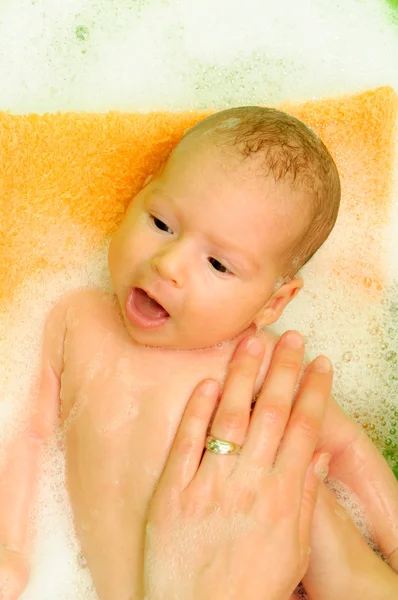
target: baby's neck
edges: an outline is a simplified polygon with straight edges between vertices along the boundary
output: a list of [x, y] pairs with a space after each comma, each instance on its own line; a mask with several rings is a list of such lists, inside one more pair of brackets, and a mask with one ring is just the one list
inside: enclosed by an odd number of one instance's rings
[[163, 347], [159, 346], [143, 346], [150, 351], [168, 353], [168, 352], [186, 354], [190, 355], [199, 354], [203, 357], [209, 357], [213, 354], [218, 355], [222, 352], [236, 347], [239, 342], [246, 337], [256, 335], [257, 330], [256, 326], [253, 324], [241, 332], [234, 337], [205, 348], [193, 348], [191, 349]]

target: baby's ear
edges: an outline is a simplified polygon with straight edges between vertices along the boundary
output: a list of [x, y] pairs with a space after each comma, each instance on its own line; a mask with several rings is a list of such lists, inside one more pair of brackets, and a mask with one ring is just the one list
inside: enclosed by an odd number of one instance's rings
[[267, 326], [277, 321], [282, 314], [285, 308], [289, 303], [296, 296], [303, 286], [302, 278], [296, 277], [295, 278], [283, 284], [276, 290], [263, 308], [259, 312], [255, 319], [255, 324], [259, 327]]

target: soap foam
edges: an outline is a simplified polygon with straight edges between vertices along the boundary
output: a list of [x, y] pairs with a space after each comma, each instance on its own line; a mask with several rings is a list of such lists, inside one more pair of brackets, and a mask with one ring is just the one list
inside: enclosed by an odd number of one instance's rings
[[[348, 414], [359, 422], [398, 473], [397, 431], [398, 415], [398, 258], [398, 179], [398, 157], [397, 153], [391, 219], [387, 224], [372, 223], [372, 212], [364, 207], [359, 221], [353, 219], [335, 228], [329, 239], [302, 271], [305, 287], [293, 303], [289, 305], [274, 329], [278, 333], [290, 328], [298, 328], [305, 335], [307, 355], [312, 359], [319, 353], [326, 353], [333, 362], [334, 370], [333, 394]], [[358, 248], [362, 256], [356, 282], [345, 282], [333, 271], [337, 253], [343, 248]], [[383, 291], [375, 291], [375, 282], [368, 276], [375, 260], [370, 252], [374, 253], [377, 248], [377, 259], [386, 271]]]
[[[106, 247], [91, 250], [91, 259], [81, 271], [71, 269], [52, 279], [51, 283], [39, 281], [27, 281], [16, 298], [6, 318], [0, 319], [0, 355], [3, 359], [0, 364], [1, 397], [0, 408], [0, 465], [5, 456], [7, 445], [13, 435], [17, 435], [26, 413], [28, 396], [31, 389], [32, 380], [37, 373], [40, 363], [43, 330], [46, 315], [58, 299], [70, 292], [85, 287], [101, 286], [104, 290], [109, 288], [109, 277], [106, 270]], [[33, 544], [31, 562], [31, 575], [28, 587], [20, 598], [24, 600], [83, 600], [97, 600], [88, 569], [82, 567], [79, 557], [79, 545], [74, 533], [72, 515], [65, 484], [65, 461], [61, 443], [62, 437], [58, 434], [46, 444], [41, 467], [37, 501], [35, 503], [32, 520], [32, 530]]]
[[225, 516], [222, 511], [215, 508], [210, 508], [206, 516], [202, 515], [196, 520], [194, 514], [187, 523], [185, 516], [178, 518], [170, 518], [171, 526], [162, 530], [162, 536], [157, 531], [156, 541], [150, 539], [155, 535], [151, 523], [147, 527], [147, 552], [145, 565], [146, 573], [148, 598], [159, 599], [165, 597], [172, 597], [176, 600], [195, 597], [195, 573], [197, 566], [197, 548], [201, 547], [210, 559], [213, 555], [212, 549], [217, 548], [219, 544], [226, 540], [232, 540], [243, 538], [256, 528], [256, 521], [252, 516], [238, 513]]
[[[208, 108], [221, 109], [236, 105], [273, 103], [334, 95], [389, 84], [398, 89], [398, 37], [384, 0], [346, 0], [343, 12], [340, 5], [321, 0], [285, 3], [227, 0], [168, 0], [104, 0], [73, 0], [55, 5], [52, 0], [18, 0], [3, 7], [0, 29], [0, 54], [8, 59], [0, 61], [2, 88], [1, 109], [19, 113], [65, 110], [176, 110]], [[391, 283], [381, 302], [366, 304], [354, 289], [343, 289], [336, 275], [315, 265], [327, 264], [330, 245], [304, 269], [306, 288], [288, 310], [279, 328], [298, 328], [305, 334], [310, 357], [322, 351], [333, 359], [335, 371], [334, 393], [350, 415], [354, 416], [381, 446], [388, 437], [393, 452], [398, 420], [397, 366], [395, 353], [398, 347], [398, 285], [396, 281], [398, 249], [398, 203], [396, 194], [390, 231], [379, 231], [373, 243], [388, 249]], [[0, 372], [1, 390], [0, 413], [0, 454], [23, 418], [30, 384], [37, 371], [45, 316], [56, 300], [73, 289], [95, 285], [109, 286], [103, 251], [94, 248], [89, 251], [85, 270], [70, 269], [48, 281], [26, 281], [9, 311], [0, 318]], [[32, 577], [22, 600], [94, 600], [95, 596], [87, 568], [82, 568], [65, 487], [64, 457], [55, 439], [51, 441], [45, 455], [35, 516], [36, 538], [32, 560]], [[338, 243], [351, 244], [349, 234]], [[337, 490], [343, 500], [351, 494]]]
[[78, 598], [84, 600], [98, 600], [89, 571], [83, 565], [81, 561], [79, 544], [74, 534], [73, 518], [65, 483], [65, 457], [60, 439], [56, 437], [47, 445], [41, 468], [41, 474], [38, 497], [36, 503], [32, 521], [34, 540], [31, 564], [31, 575], [28, 587], [21, 597], [24, 600], [34, 600], [38, 598], [62, 600], [74, 600]]
[[328, 488], [334, 495], [339, 505], [343, 507], [350, 517], [363, 538], [373, 550], [377, 550], [373, 537], [371, 526], [366, 514], [365, 509], [357, 495], [345, 484], [341, 481], [332, 477], [328, 477], [325, 481], [325, 483]]
[[323, 97], [389, 84], [398, 89], [398, 75], [395, 58], [398, 54], [398, 40], [387, 2], [383, 0], [346, 0], [343, 6], [321, 0], [304, 0], [299, 4], [252, 0], [205, 0], [198, 2], [186, 0], [69, 0], [55, 9], [52, 0], [18, 0], [3, 7], [0, 29], [0, 55], [8, 57], [0, 62], [0, 77], [3, 84], [0, 105], [3, 110], [10, 108], [14, 112], [41, 112], [73, 109], [94, 111], [119, 110], [180, 110], [212, 107], [222, 109], [229, 106]]

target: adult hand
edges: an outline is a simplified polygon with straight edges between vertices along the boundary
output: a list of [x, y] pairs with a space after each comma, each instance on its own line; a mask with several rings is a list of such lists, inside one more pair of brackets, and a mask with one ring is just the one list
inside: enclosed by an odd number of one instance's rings
[[[304, 345], [301, 336], [293, 331], [282, 336], [276, 347], [264, 384], [250, 417], [253, 391], [264, 353], [263, 341], [256, 337], [240, 343], [233, 357], [220, 401], [216, 409], [219, 392], [217, 384], [211, 380], [201, 383], [195, 390], [188, 404], [164, 471], [153, 499], [148, 518], [145, 571], [146, 595], [150, 600], [202, 600], [207, 597], [216, 600], [260, 600], [288, 600], [308, 567], [310, 529], [320, 481], [326, 474], [329, 454], [313, 455], [331, 389], [332, 371], [329, 361], [321, 356], [308, 366], [296, 396], [296, 391], [304, 356]], [[209, 451], [203, 452], [208, 426], [216, 408], [210, 433], [218, 439], [227, 440], [242, 446], [239, 455], [220, 456]], [[223, 447], [216, 441], [216, 448]]]

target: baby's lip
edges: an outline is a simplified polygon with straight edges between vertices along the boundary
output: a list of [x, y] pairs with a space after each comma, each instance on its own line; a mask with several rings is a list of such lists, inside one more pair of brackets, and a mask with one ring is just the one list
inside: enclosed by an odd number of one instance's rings
[[[141, 287], [133, 287], [128, 294], [126, 299], [125, 306], [126, 316], [132, 323], [141, 328], [146, 329], [151, 329], [158, 328], [165, 324], [170, 317], [170, 315], [163, 306], [152, 293]], [[159, 311], [153, 308], [148, 310], [146, 303], [142, 304], [143, 299], [142, 292], [147, 296], [155, 301], [159, 306]]]
[[159, 300], [157, 296], [150, 291], [145, 288], [141, 287], [142, 288], [137, 287], [136, 289], [140, 289], [144, 291], [149, 297], [157, 302], [161, 308], [163, 308], [170, 316], [170, 314], [164, 306]]

